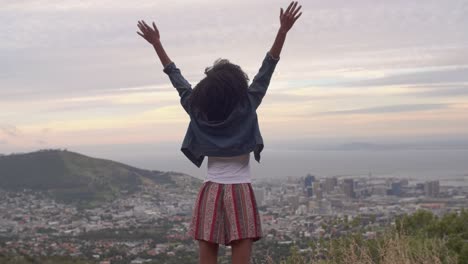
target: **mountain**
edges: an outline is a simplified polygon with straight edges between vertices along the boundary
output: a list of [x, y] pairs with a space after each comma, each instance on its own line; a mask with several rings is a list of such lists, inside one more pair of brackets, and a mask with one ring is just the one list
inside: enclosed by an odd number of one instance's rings
[[130, 194], [140, 190], [143, 185], [170, 185], [174, 187], [181, 185], [196, 185], [198, 180], [188, 175], [172, 172], [152, 171], [140, 169], [109, 160], [93, 158], [77, 153], [64, 150], [43, 150], [35, 152], [22, 154], [16, 154], [0, 156], [0, 189], [17, 190], [30, 189], [40, 191], [47, 191], [57, 200], [68, 203], [90, 203], [95, 204], [111, 200], [124, 194]]

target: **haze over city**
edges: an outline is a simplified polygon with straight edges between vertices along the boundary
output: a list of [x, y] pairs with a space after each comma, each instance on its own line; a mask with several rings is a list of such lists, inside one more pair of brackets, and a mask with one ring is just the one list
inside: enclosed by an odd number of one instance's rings
[[[196, 169], [179, 150], [189, 119], [179, 104], [177, 93], [168, 80], [152, 48], [135, 33], [137, 20], [156, 21], [161, 32], [161, 38], [171, 59], [176, 63], [193, 86], [203, 77], [203, 70], [218, 58], [227, 58], [243, 67], [252, 79], [271, 45], [278, 25], [279, 6], [284, 5], [282, 1], [161, 1], [63, 1], [49, 0], [27, 1], [0, 1], [0, 88], [0, 153], [23, 152], [46, 148], [65, 148], [154, 169], [181, 171], [200, 176], [205, 171]], [[259, 167], [254, 161], [254, 173], [265, 175], [300, 175], [310, 172], [334, 174], [358, 173], [365, 174], [378, 168], [378, 173], [400, 174], [411, 171], [419, 175], [432, 171], [434, 178], [444, 173], [456, 175], [468, 172], [468, 114], [468, 1], [314, 1], [303, 2], [304, 13], [301, 22], [290, 32], [267, 95], [258, 111], [265, 147]], [[371, 150], [375, 153], [339, 152], [348, 150]], [[413, 149], [431, 149], [416, 154]]]

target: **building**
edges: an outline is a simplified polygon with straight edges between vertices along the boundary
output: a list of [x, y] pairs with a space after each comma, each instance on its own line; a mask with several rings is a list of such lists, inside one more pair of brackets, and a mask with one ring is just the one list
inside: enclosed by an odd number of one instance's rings
[[312, 197], [313, 195], [313, 184], [315, 180], [315, 176], [309, 174], [305, 177], [304, 184], [305, 193], [307, 197]]
[[436, 181], [429, 181], [424, 184], [424, 194], [429, 197], [438, 197], [439, 195], [440, 185], [438, 180]]
[[294, 210], [296, 210], [299, 206], [299, 197], [296, 195], [289, 195], [285, 197], [287, 202], [287, 206], [288, 205]]
[[343, 191], [346, 196], [350, 198], [354, 198], [355, 197], [354, 190], [354, 180], [352, 179], [344, 179], [343, 182]]
[[401, 181], [397, 181], [399, 182], [393, 182], [391, 183], [391, 187], [388, 191], [387, 193], [388, 195], [401, 196], [402, 192], [402, 185], [403, 185]]
[[314, 194], [316, 199], [321, 200], [323, 197], [322, 193], [321, 184], [319, 182], [315, 182], [313, 185], [313, 192]]
[[335, 188], [338, 184], [338, 181], [336, 177], [329, 177], [331, 178], [326, 178], [325, 181], [324, 185], [324, 189], [323, 191], [327, 193], [332, 193]]

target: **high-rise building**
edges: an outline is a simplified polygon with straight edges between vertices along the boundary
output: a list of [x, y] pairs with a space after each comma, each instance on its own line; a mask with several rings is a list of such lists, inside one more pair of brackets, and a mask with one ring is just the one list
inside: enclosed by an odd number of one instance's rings
[[315, 176], [309, 174], [305, 177], [304, 184], [305, 192], [307, 197], [312, 197], [313, 195], [313, 184], [315, 180]]
[[334, 190], [338, 183], [338, 181], [336, 177], [329, 177], [331, 178], [326, 178], [325, 181], [324, 186], [324, 190], [326, 193], [330, 193]]
[[391, 184], [391, 188], [387, 193], [388, 195], [401, 196], [402, 190], [402, 182], [400, 181], [396, 181], [398, 182], [392, 182]]
[[315, 196], [315, 197], [317, 200], [321, 200], [323, 198], [321, 184], [319, 182], [315, 182], [313, 185], [313, 192]]
[[433, 197], [438, 197], [439, 195], [440, 185], [438, 180], [434, 181], [429, 181], [424, 184], [424, 192], [426, 196]]
[[343, 182], [343, 190], [344, 194], [348, 197], [353, 198], [355, 197], [354, 190], [354, 180], [352, 179], [344, 179]]

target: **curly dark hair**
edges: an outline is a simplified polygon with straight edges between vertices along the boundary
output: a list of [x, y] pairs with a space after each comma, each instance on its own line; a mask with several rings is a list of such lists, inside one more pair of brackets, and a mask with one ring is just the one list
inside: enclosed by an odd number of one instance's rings
[[247, 95], [248, 83], [249, 79], [246, 73], [237, 65], [230, 62], [226, 59], [219, 59], [214, 62], [213, 66], [205, 68], [206, 77], [201, 80], [194, 88], [189, 100], [191, 109], [204, 115], [208, 121], [222, 121], [226, 120], [237, 105], [245, 102]]

